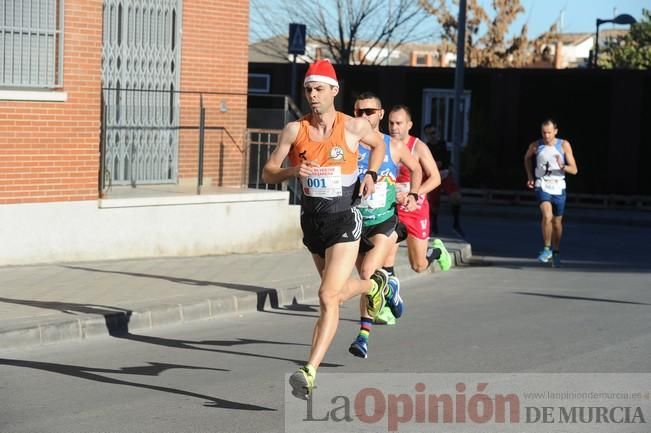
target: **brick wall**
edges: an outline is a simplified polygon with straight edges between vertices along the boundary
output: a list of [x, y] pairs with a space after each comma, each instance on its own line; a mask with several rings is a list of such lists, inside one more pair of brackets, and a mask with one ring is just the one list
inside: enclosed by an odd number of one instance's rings
[[0, 204], [97, 199], [99, 135], [100, 123], [100, 94], [102, 26], [102, 0], [65, 0], [64, 90], [69, 95], [66, 102], [9, 101], [0, 100]]
[[[248, 36], [249, 2], [240, 0], [224, 0], [217, 2], [213, 0], [185, 0], [183, 4], [183, 41], [181, 55], [181, 91], [204, 92], [204, 106], [206, 110], [206, 125], [224, 129], [206, 132], [205, 140], [204, 179], [211, 178], [213, 185], [226, 186], [240, 186], [244, 178], [242, 172], [245, 144], [247, 76], [248, 66]], [[197, 175], [197, 131], [181, 133], [179, 177], [181, 181], [195, 179]], [[181, 124], [198, 125], [199, 95], [185, 95], [181, 96]], [[224, 105], [227, 111], [220, 111]]]
[[[98, 196], [102, 25], [102, 0], [65, 0], [64, 90], [69, 95], [66, 102], [0, 101], [0, 204], [81, 200], [95, 200]], [[236, 186], [242, 184], [245, 141], [247, 73], [248, 67], [248, 3], [240, 0], [184, 0], [182, 13], [181, 78], [180, 90], [224, 93], [205, 96], [206, 125], [224, 127], [206, 134], [206, 153], [204, 177], [210, 178], [215, 185]], [[181, 133], [179, 180], [197, 179], [197, 131]], [[198, 95], [184, 95], [181, 99], [181, 121], [183, 125], [198, 125]], [[221, 112], [222, 103], [227, 107], [227, 112]]]

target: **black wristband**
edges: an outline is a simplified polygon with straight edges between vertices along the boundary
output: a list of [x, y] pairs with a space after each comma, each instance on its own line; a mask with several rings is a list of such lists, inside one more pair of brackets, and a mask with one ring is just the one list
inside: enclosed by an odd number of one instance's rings
[[414, 192], [410, 192], [409, 194], [408, 192], [408, 196], [413, 196], [416, 202], [417, 200], [418, 202], [418, 194]]
[[371, 170], [367, 170], [365, 174], [368, 175], [370, 175], [372, 178], [374, 183], [377, 182], [377, 172]]

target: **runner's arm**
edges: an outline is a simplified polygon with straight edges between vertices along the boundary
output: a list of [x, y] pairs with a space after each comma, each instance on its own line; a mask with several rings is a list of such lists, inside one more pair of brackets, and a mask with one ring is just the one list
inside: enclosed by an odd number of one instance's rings
[[536, 150], [535, 143], [531, 143], [525, 153], [524, 158], [524, 166], [527, 176], [527, 188], [534, 188], [534, 181], [531, 164], [531, 159], [535, 154]]
[[[384, 159], [385, 153], [385, 145], [383, 135], [373, 129], [368, 121], [362, 118], [355, 118], [354, 120], [356, 124], [354, 125], [360, 137], [360, 141], [371, 148], [367, 173], [370, 171], [377, 173]], [[363, 179], [363, 184], [360, 193], [365, 197], [371, 194], [375, 191], [375, 183], [373, 178], [369, 175], [365, 175]]]
[[568, 141], [563, 141], [562, 147], [565, 153], [565, 165], [561, 168], [564, 172], [569, 174], [576, 175], [578, 172], [578, 167], [574, 158], [572, 148]]
[[293, 167], [281, 167], [283, 162], [289, 153], [290, 149], [298, 134], [299, 126], [298, 122], [290, 122], [285, 126], [280, 135], [278, 144], [263, 167], [262, 174], [263, 182], [271, 184], [280, 183], [291, 177], [301, 175], [303, 163], [299, 166]]

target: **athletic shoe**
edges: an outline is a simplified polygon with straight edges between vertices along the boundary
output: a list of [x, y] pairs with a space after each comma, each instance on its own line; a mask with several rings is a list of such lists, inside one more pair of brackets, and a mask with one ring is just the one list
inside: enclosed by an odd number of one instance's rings
[[386, 302], [391, 312], [395, 318], [399, 318], [403, 315], [404, 303], [399, 293], [400, 289], [400, 283], [397, 277], [391, 275], [388, 279], [388, 284], [391, 289], [390, 293], [387, 294], [386, 298]]
[[543, 263], [547, 263], [552, 257], [552, 251], [546, 248], [539, 253], [538, 260], [539, 261]]
[[388, 273], [382, 269], [377, 269], [370, 278], [375, 284], [370, 292], [366, 295], [367, 299], [367, 312], [370, 317], [374, 319], [378, 316], [381, 310], [384, 306], [386, 302], [385, 298], [385, 294], [389, 277]]
[[552, 253], [552, 265], [554, 268], [558, 268], [561, 267], [560, 253], [556, 252], [557, 253]]
[[307, 367], [302, 367], [289, 377], [289, 383], [292, 388], [292, 396], [305, 400], [307, 400], [314, 387], [315, 378], [310, 372]]
[[354, 356], [366, 359], [368, 351], [368, 340], [362, 336], [358, 335], [354, 342], [349, 346], [349, 352]]
[[441, 252], [439, 257], [437, 260], [442, 271], [447, 271], [451, 268], [452, 262], [451, 256], [447, 250], [443, 243], [440, 239], [434, 239], [432, 242], [431, 247], [435, 249], [439, 249]]
[[396, 319], [390, 309], [386, 304], [385, 307], [381, 310], [379, 315], [374, 319], [374, 323], [378, 324], [389, 325], [395, 325], [396, 323]]

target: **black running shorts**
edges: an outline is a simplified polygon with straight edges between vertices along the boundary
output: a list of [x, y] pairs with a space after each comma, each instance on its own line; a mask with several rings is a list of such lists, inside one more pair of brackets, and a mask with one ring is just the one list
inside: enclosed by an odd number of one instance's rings
[[378, 234], [383, 234], [388, 237], [392, 235], [396, 228], [398, 222], [398, 218], [395, 214], [388, 219], [380, 223], [373, 225], [364, 227], [362, 233], [362, 238], [360, 244], [360, 253], [365, 253], [372, 249], [374, 246], [371, 240], [372, 237]]
[[303, 233], [303, 242], [310, 252], [319, 256], [325, 258], [325, 250], [338, 243], [349, 242], [354, 242], [359, 240], [362, 232], [362, 217], [360, 211], [356, 208], [352, 208], [346, 211], [334, 213], [301, 214], [301, 226]]

